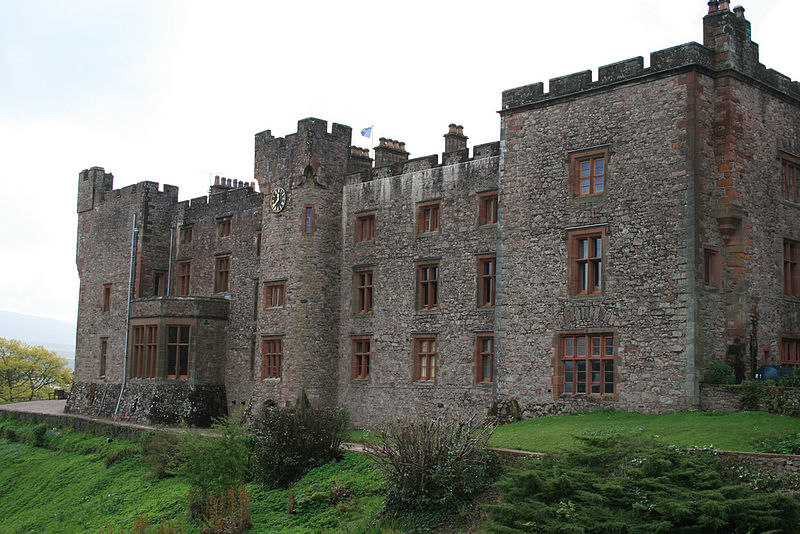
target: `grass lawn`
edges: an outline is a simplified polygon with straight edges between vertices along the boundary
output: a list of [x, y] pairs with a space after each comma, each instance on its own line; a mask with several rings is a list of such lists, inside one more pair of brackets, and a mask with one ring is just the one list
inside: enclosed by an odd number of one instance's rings
[[800, 418], [757, 412], [726, 413], [708, 412], [683, 412], [655, 415], [638, 414], [619, 411], [599, 411], [599, 412], [547, 417], [503, 425], [496, 430], [490, 442], [491, 446], [541, 452], [551, 452], [577, 444], [574, 436], [625, 433], [637, 433], [651, 437], [664, 444], [682, 447], [713, 447], [717, 449], [754, 452], [765, 451], [764, 444], [800, 432]]

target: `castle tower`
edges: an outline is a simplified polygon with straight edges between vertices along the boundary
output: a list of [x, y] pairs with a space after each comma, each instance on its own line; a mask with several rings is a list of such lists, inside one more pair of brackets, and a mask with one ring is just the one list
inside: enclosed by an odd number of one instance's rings
[[254, 390], [252, 403], [256, 409], [266, 401], [289, 406], [303, 389], [314, 405], [333, 404], [336, 384], [335, 365], [337, 349], [341, 239], [342, 176], [347, 172], [350, 154], [351, 127], [334, 123], [329, 134], [326, 121], [308, 117], [298, 122], [298, 131], [283, 138], [274, 138], [269, 130], [255, 135], [255, 177], [264, 196], [260, 286], [257, 329], [260, 339], [256, 360], [261, 377]]

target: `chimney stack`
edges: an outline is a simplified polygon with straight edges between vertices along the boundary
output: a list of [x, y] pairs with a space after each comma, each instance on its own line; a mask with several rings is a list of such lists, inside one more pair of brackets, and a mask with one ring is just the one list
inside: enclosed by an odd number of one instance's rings
[[443, 136], [445, 139], [445, 152], [451, 152], [466, 149], [468, 136], [463, 135], [463, 126], [452, 123], [448, 126], [449, 130], [448, 133]]
[[403, 142], [381, 137], [379, 140], [379, 146], [374, 147], [375, 157], [375, 167], [380, 167], [403, 161], [407, 161], [409, 154], [405, 149], [405, 143]]
[[350, 158], [348, 164], [348, 171], [354, 172], [372, 169], [372, 158], [369, 157], [369, 149], [360, 148], [355, 146], [350, 146]]

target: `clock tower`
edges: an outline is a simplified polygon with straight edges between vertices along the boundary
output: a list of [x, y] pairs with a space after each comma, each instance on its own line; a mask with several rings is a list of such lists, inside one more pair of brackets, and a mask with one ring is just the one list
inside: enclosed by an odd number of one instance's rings
[[335, 403], [341, 257], [341, 215], [343, 178], [347, 171], [351, 139], [351, 127], [333, 123], [330, 133], [326, 121], [308, 117], [298, 122], [297, 132], [281, 138], [274, 137], [269, 130], [255, 136], [255, 178], [264, 197], [258, 290], [257, 323], [253, 367], [254, 388], [251, 403], [256, 409], [265, 403], [291, 405], [303, 389], [314, 406]]

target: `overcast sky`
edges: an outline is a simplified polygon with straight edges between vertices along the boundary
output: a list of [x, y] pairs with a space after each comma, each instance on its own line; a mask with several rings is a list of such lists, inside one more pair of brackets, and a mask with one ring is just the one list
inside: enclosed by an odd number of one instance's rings
[[[702, 16], [707, 13], [706, 0], [609, 0], [438, 2], [409, 0], [381, 2], [223, 2], [0, 0], [0, 161], [3, 180], [0, 209], [0, 309], [75, 321], [79, 283], [75, 264], [77, 176], [81, 169], [99, 165], [114, 174], [116, 188], [147, 179], [179, 186], [181, 200], [204, 195], [214, 175], [253, 180], [253, 135], [269, 128], [276, 137], [296, 132], [297, 120], [311, 116], [352, 126], [355, 144], [367, 147], [369, 140], [357, 136], [360, 129], [374, 124], [375, 135], [405, 141], [412, 158], [442, 152], [448, 123], [462, 124], [470, 145], [498, 140], [501, 90], [543, 81], [590, 68], [596, 78], [598, 66], [641, 55], [649, 66], [649, 52], [691, 41], [702, 42]], [[796, 27], [800, 14], [799, 0], [751, 0], [744, 4], [764, 65], [800, 80]]]

